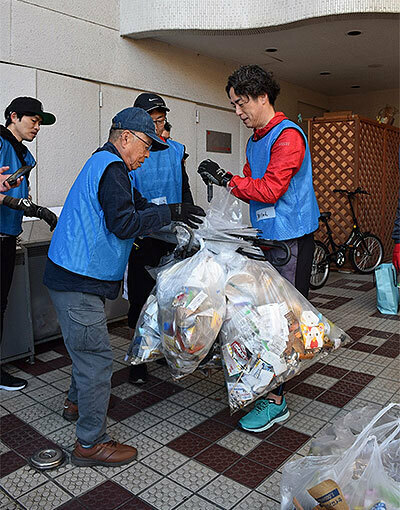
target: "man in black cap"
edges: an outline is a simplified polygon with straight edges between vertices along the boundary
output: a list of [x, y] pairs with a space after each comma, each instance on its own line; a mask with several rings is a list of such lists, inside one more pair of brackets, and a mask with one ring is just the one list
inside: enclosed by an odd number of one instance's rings
[[139, 168], [152, 151], [164, 150], [168, 147], [156, 134], [151, 117], [143, 109], [130, 107], [121, 111], [113, 119], [108, 141], [89, 158], [74, 183], [68, 195], [50, 245], [44, 279], [57, 312], [65, 344], [72, 360], [71, 384], [64, 410], [64, 417], [71, 421], [78, 418], [76, 432], [78, 440], [71, 456], [72, 463], [81, 466], [120, 466], [133, 461], [138, 454], [135, 448], [112, 441], [106, 432], [106, 416], [110, 394], [113, 357], [108, 334], [104, 306], [105, 298], [114, 299], [118, 296], [120, 285], [134, 240], [137, 236], [148, 235], [173, 221], [203, 223], [199, 216], [206, 215], [201, 208], [186, 204], [155, 205], [148, 202], [132, 185], [129, 172]]
[[[166, 123], [166, 115], [170, 110], [161, 96], [151, 93], [142, 93], [135, 99], [134, 106], [147, 111], [153, 120], [156, 133], [169, 145], [166, 151], [152, 153], [139, 170], [131, 173], [131, 178], [136, 189], [150, 202], [167, 204], [177, 202], [194, 203], [189, 184], [189, 180], [185, 167], [185, 161], [188, 156], [183, 145], [171, 139], [167, 139], [162, 136]], [[136, 241], [129, 259], [127, 279], [128, 297], [130, 305], [128, 316], [128, 326], [132, 337], [142, 308], [155, 284], [155, 280], [150, 275], [146, 268], [158, 266], [161, 258], [175, 248], [173, 244], [148, 237], [145, 237]], [[130, 369], [129, 381], [134, 384], [144, 384], [147, 379], [147, 364], [132, 365]]]
[[[1, 296], [0, 343], [2, 338], [4, 317], [7, 305], [8, 296], [12, 281], [16, 254], [16, 239], [22, 230], [22, 219], [23, 215], [41, 218], [49, 224], [51, 231], [55, 228], [57, 221], [56, 215], [46, 208], [38, 206], [28, 199], [29, 189], [29, 181], [25, 177], [20, 186], [3, 191], [4, 195], [0, 196], [0, 244], [1, 279], [0, 284]], [[56, 119], [53, 114], [44, 112], [41, 102], [34, 98], [28, 97], [18, 97], [12, 101], [5, 111], [5, 126], [0, 126], [0, 167], [8, 167], [3, 174], [12, 174], [21, 167], [26, 165], [35, 166], [35, 160], [22, 141], [32, 142], [38, 134], [41, 125], [50, 125], [55, 123]], [[0, 389], [11, 391], [24, 389], [27, 384], [25, 380], [15, 377], [1, 369], [0, 384]]]

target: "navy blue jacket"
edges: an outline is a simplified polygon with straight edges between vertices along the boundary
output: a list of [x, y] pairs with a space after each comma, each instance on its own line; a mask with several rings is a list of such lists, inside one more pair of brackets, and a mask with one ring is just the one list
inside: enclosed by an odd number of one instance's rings
[[[131, 185], [126, 164], [118, 162], [110, 164], [105, 171], [100, 182], [98, 194], [99, 201], [104, 213], [107, 229], [121, 239], [135, 238], [146, 232], [149, 226], [154, 224], [155, 208], [163, 226], [171, 222], [170, 211], [167, 205], [157, 206], [149, 202], [134, 188], [134, 208], [132, 202]], [[55, 264], [48, 258], [43, 280], [45, 285], [54, 290], [90, 293], [114, 300], [118, 295], [120, 287], [120, 281], [103, 281], [73, 273]], [[118, 151], [112, 143], [108, 142], [97, 151], [106, 150], [121, 157]], [[140, 221], [134, 220], [140, 214]]]

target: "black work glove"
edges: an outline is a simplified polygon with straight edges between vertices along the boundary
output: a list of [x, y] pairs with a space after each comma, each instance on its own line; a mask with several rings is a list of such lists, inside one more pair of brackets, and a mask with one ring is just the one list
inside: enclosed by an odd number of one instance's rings
[[21, 210], [24, 212], [24, 216], [31, 217], [36, 217], [45, 221], [50, 227], [50, 231], [53, 231], [57, 224], [57, 216], [51, 211], [48, 208], [39, 206], [33, 203], [30, 199], [24, 198], [19, 199], [6, 195], [3, 200], [3, 205], [16, 210]]
[[217, 163], [209, 159], [208, 159], [201, 162], [198, 168], [198, 172], [206, 184], [215, 184], [221, 186], [226, 186], [229, 182], [233, 176], [230, 172], [226, 172], [225, 170], [221, 169]]
[[168, 204], [171, 214], [171, 221], [180, 221], [186, 224], [192, 228], [196, 229], [198, 228], [198, 224], [202, 224], [204, 222], [198, 217], [206, 217], [205, 211], [201, 207], [187, 203], [176, 203], [174, 204]]

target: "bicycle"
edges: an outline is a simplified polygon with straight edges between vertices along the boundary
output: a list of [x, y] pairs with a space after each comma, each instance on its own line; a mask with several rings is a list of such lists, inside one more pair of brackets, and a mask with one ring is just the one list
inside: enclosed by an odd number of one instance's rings
[[[343, 266], [346, 260], [346, 252], [349, 250], [350, 260], [355, 270], [363, 274], [367, 274], [373, 272], [377, 266], [379, 266], [383, 258], [383, 245], [380, 239], [375, 235], [369, 232], [362, 232], [359, 227], [352, 201], [357, 194], [371, 195], [359, 187], [354, 191], [350, 191], [343, 189], [334, 189], [334, 193], [339, 193], [346, 194], [349, 202], [353, 223], [353, 228], [347, 240], [343, 244], [337, 245], [333, 239], [333, 234], [329, 224], [329, 220], [331, 216], [331, 212], [322, 212], [319, 219], [323, 223], [325, 224], [327, 236], [324, 243], [316, 239], [311, 273], [310, 286], [313, 289], [319, 289], [325, 284], [329, 276], [331, 262], [334, 262], [338, 268]], [[330, 245], [332, 251], [328, 250]]]

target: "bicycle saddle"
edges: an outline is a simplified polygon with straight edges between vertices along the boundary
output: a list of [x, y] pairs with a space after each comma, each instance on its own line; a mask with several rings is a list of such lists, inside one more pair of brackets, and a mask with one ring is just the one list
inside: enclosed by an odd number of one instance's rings
[[331, 212], [321, 212], [320, 214], [320, 218], [323, 219], [329, 219], [331, 216]]

